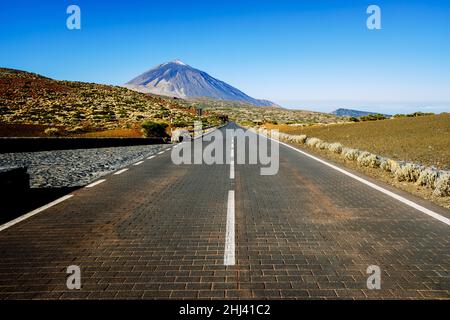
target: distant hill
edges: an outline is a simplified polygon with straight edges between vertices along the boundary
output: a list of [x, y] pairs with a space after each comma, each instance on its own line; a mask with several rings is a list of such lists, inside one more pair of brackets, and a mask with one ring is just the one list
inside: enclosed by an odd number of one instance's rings
[[125, 84], [124, 87], [140, 92], [149, 93], [173, 97], [184, 98], [193, 98], [206, 97], [221, 100], [237, 101], [258, 106], [276, 106], [276, 104], [267, 100], [255, 99], [226, 83], [211, 76], [205, 72], [194, 68], [178, 60], [173, 61], [161, 64], [150, 70], [138, 76]]
[[[379, 114], [379, 112], [371, 112], [356, 110], [340, 108], [330, 113], [338, 116], [353, 117], [357, 117], [366, 116], [370, 115]], [[382, 114], [386, 117], [392, 117], [392, 115], [384, 114]]]

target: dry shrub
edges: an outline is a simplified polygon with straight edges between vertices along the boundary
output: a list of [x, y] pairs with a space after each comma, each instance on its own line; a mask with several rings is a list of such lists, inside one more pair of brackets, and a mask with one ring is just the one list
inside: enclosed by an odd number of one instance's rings
[[357, 159], [357, 163], [361, 166], [370, 167], [375, 168], [380, 166], [380, 158], [377, 156], [371, 153], [364, 151], [365, 152], [361, 152]]
[[87, 131], [85, 130], [87, 129], [82, 126], [77, 126], [67, 129], [67, 132], [72, 133], [81, 133]]
[[331, 143], [330, 145], [329, 143], [328, 150], [334, 153], [339, 154], [342, 152], [343, 148], [342, 144], [338, 143]]
[[380, 168], [384, 170], [385, 171], [395, 173], [399, 168], [400, 170], [400, 165], [397, 161], [387, 158], [381, 158], [380, 163]]
[[370, 157], [370, 153], [366, 151], [363, 151], [358, 154], [360, 155], [358, 155], [356, 160], [359, 165], [364, 166], [365, 166], [365, 164], [364, 159], [368, 157], [369, 155]]
[[312, 138], [307, 138], [306, 141], [306, 145], [310, 147], [317, 147], [315, 146], [321, 142], [321, 140], [317, 138], [311, 137]]
[[305, 143], [307, 137], [304, 135], [294, 135], [282, 133], [280, 133], [280, 140], [288, 141], [289, 142], [301, 144], [301, 143]]
[[360, 154], [362, 152], [356, 149], [348, 148], [343, 148], [342, 153], [344, 155], [345, 159], [353, 161], [357, 160], [357, 159]]
[[307, 136], [305, 135], [295, 135], [293, 139], [294, 141], [295, 142], [300, 144], [304, 144], [307, 138]]
[[423, 167], [422, 166], [411, 163], [407, 163], [399, 166], [401, 167], [397, 169], [394, 173], [395, 177], [398, 181], [415, 182], [416, 182], [420, 175], [423, 169]]
[[282, 135], [279, 131], [273, 130], [275, 131], [271, 131], [271, 138], [277, 140], [281, 140], [280, 137]]
[[443, 174], [440, 174], [438, 180], [437, 178], [435, 189], [433, 193], [433, 195], [442, 197], [449, 196], [450, 194], [450, 173], [442, 173]]
[[323, 150], [328, 149], [328, 148], [330, 144], [326, 142], [321, 140], [320, 142], [316, 144], [316, 148]]
[[391, 170], [390, 164], [389, 161], [390, 159], [382, 157], [380, 161], [380, 168], [385, 171], [390, 172]]
[[439, 176], [439, 171], [433, 168], [427, 168], [421, 172], [416, 182], [418, 186], [425, 186], [434, 189], [436, 186], [436, 182]]
[[52, 127], [53, 128], [49, 128], [45, 129], [44, 133], [48, 136], [59, 136], [61, 133], [59, 129], [58, 128]]

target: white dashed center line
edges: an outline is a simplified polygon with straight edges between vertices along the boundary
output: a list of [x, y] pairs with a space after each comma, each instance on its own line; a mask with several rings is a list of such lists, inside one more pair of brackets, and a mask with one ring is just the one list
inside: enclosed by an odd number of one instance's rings
[[230, 179], [234, 179], [235, 177], [234, 162], [235, 161], [231, 160], [230, 165]]
[[235, 265], [235, 194], [234, 190], [230, 190], [228, 193], [227, 217], [226, 228], [225, 242], [224, 261], [224, 266], [230, 266]]
[[[236, 261], [235, 260], [235, 190], [229, 190], [228, 195], [227, 209], [226, 230], [225, 239], [224, 262], [224, 266], [230, 266], [235, 265]], [[232, 180], [235, 178], [234, 157], [234, 136], [231, 142], [230, 159], [230, 179]]]
[[235, 177], [235, 172], [234, 163], [235, 165], [234, 158], [234, 142], [232, 141], [231, 145], [230, 162], [230, 179], [234, 179]]
[[164, 151], [160, 151], [162, 152], [156, 153], [159, 155], [164, 153]]
[[132, 165], [136, 166], [141, 165], [143, 162], [144, 164], [144, 161], [140, 161]]
[[151, 156], [146, 159], [150, 160], [154, 158], [156, 156], [154, 155]]

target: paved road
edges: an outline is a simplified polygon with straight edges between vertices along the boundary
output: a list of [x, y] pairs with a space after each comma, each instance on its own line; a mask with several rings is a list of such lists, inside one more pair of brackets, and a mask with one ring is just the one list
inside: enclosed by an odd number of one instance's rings
[[[234, 180], [230, 164], [174, 165], [168, 151], [118, 174], [104, 177], [105, 181], [90, 188], [83, 188], [72, 193], [72, 197], [0, 232], [0, 299], [149, 298], [283, 298], [295, 299], [316, 298], [450, 298], [450, 226], [406, 205], [319, 162], [282, 145], [280, 149], [280, 168], [277, 175], [261, 176], [259, 165], [234, 165]], [[81, 269], [81, 290], [69, 290], [66, 285], [68, 265], [78, 265]], [[371, 265], [379, 266], [381, 273], [381, 289], [368, 290], [366, 269]], [[445, 217], [450, 217], [449, 211], [435, 207], [423, 201], [407, 196], [418, 203], [424, 205]], [[223, 145], [225, 156], [230, 159], [231, 143]]]

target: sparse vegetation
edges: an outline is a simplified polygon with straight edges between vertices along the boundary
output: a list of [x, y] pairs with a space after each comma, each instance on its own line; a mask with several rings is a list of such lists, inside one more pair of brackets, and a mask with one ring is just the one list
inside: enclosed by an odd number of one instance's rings
[[[323, 152], [334, 160], [371, 175], [435, 202], [450, 209], [450, 172], [449, 168], [450, 118], [449, 113], [439, 115], [414, 117], [403, 117], [398, 119], [364, 123], [357, 123], [342, 125], [318, 125], [307, 128], [295, 129], [284, 126], [265, 125], [271, 129], [277, 128], [286, 131], [275, 134], [276, 138], [292, 143], [303, 144], [314, 151]], [[406, 152], [414, 159], [404, 157], [399, 159], [393, 159], [385, 153], [376, 152], [375, 149], [384, 148], [391, 154], [401, 154], [405, 146], [409, 147]], [[417, 161], [424, 153], [423, 143], [428, 145], [428, 149], [440, 151], [428, 154], [427, 163]], [[263, 134], [270, 134], [266, 128], [259, 128]], [[445, 161], [439, 162], [441, 155]], [[369, 145], [364, 139], [370, 140]], [[383, 122], [386, 127], [379, 124]], [[369, 148], [360, 147], [364, 145]], [[351, 144], [351, 148], [347, 146]]]
[[[1, 130], [2, 126], [16, 125], [15, 135], [31, 135], [46, 136], [44, 130], [50, 127], [58, 127], [61, 135], [80, 136], [94, 136], [98, 133], [105, 137], [110, 135], [105, 131], [113, 131], [114, 135], [121, 134], [134, 134], [134, 132], [120, 130], [140, 128], [140, 124], [145, 120], [168, 124], [172, 128], [192, 128], [194, 120], [199, 120], [207, 127], [219, 125], [230, 120], [246, 125], [251, 125], [267, 123], [306, 126], [317, 123], [339, 123], [348, 121], [347, 119], [330, 114], [309, 111], [284, 109], [275, 107], [256, 107], [245, 103], [201, 98], [190, 100], [178, 99], [135, 92], [121, 87], [79, 82], [57, 81], [35, 74], [16, 70], [0, 68], [0, 133], [12, 135], [7, 129]], [[196, 108], [204, 109], [201, 117], [196, 116]], [[33, 126], [33, 130], [26, 130], [25, 126]]]
[[145, 138], [146, 137], [167, 137], [166, 129], [168, 126], [167, 124], [150, 121], [144, 121], [141, 126], [143, 130]]
[[[29, 134], [46, 136], [45, 129], [49, 127], [58, 127], [61, 135], [74, 135], [126, 128], [134, 128], [139, 127], [143, 120], [148, 120], [168, 124], [172, 123], [192, 126], [194, 120], [198, 118], [193, 107], [189, 102], [135, 92], [121, 87], [88, 83], [65, 81], [58, 81], [35, 74], [16, 70], [0, 68], [0, 126], [20, 125], [22, 129], [25, 129], [24, 125], [33, 126], [33, 130], [23, 130], [24, 135]], [[204, 112], [200, 120], [210, 126], [222, 124], [222, 120], [215, 114]], [[0, 131], [8, 134], [6, 129]], [[21, 135], [18, 129], [15, 133]], [[42, 126], [40, 132], [38, 126]]]
[[434, 113], [415, 112], [414, 113], [408, 114], [397, 114], [392, 117], [396, 118], [411, 117], [427, 116], [434, 115]]
[[258, 107], [240, 102], [219, 100], [204, 98], [186, 100], [179, 99], [180, 103], [194, 106], [210, 113], [215, 114], [219, 117], [226, 115], [227, 118], [244, 126], [252, 126], [266, 123], [270, 123], [275, 125], [280, 124], [287, 124], [305, 126], [316, 123], [340, 123], [347, 122], [348, 118], [336, 116], [332, 114], [302, 110], [294, 110], [275, 107]]
[[49, 128], [45, 129], [44, 133], [48, 136], [59, 136], [61, 133], [59, 129], [57, 128], [51, 127], [53, 128]]
[[387, 119], [387, 117], [381, 114], [370, 114], [372, 115], [363, 116], [359, 117], [359, 121], [372, 121], [383, 120]]
[[440, 169], [450, 169], [450, 114], [444, 113], [438, 115], [431, 115], [416, 117], [406, 117], [375, 121], [353, 123], [309, 126], [269, 125], [264, 126], [270, 129], [277, 129], [283, 132], [295, 135], [305, 135], [331, 142], [338, 142], [349, 148], [363, 150], [399, 161], [405, 161], [420, 164], [426, 166], [434, 166]]

